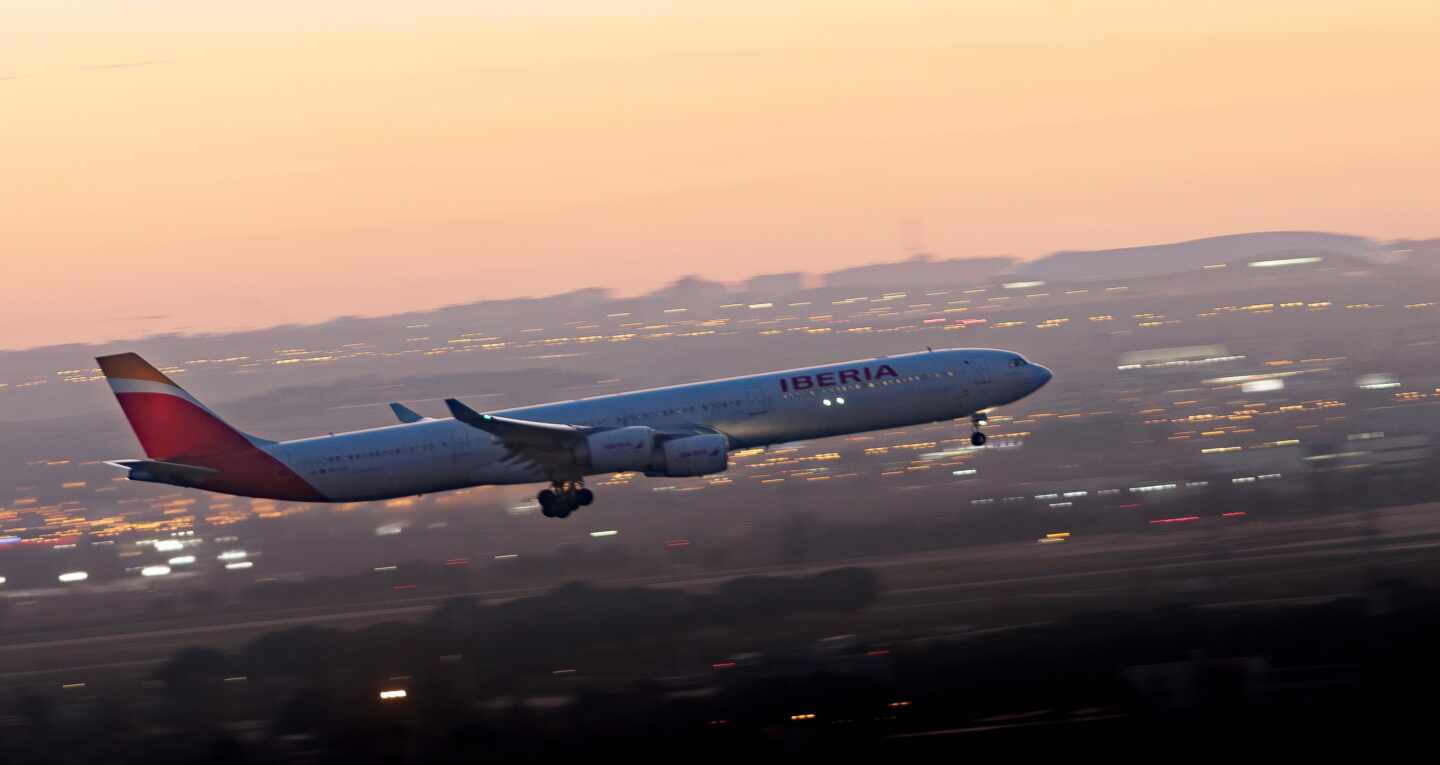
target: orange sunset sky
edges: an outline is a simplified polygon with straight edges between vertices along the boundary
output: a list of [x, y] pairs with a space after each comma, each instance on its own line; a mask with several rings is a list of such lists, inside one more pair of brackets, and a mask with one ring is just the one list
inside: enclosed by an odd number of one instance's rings
[[640, 293], [689, 272], [723, 280], [782, 270], [820, 271], [898, 256], [904, 220], [923, 220], [925, 246], [944, 256], [1041, 255], [1054, 249], [1119, 246], [1261, 229], [1314, 228], [1387, 238], [1440, 236], [1440, 9], [1434, 0], [1218, 0], [1209, 3], [1031, 0], [839, 2], [512, 0], [250, 0], [241, 4], [184, 0], [0, 0], [0, 348], [121, 338], [168, 330], [223, 330], [605, 285]]

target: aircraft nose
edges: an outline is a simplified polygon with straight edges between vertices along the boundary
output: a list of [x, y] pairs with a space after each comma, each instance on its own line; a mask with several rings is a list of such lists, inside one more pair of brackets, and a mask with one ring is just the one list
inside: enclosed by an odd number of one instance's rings
[[1047, 384], [1053, 377], [1053, 373], [1048, 368], [1038, 365], [1032, 365], [1034, 372], [1034, 389], [1037, 390]]

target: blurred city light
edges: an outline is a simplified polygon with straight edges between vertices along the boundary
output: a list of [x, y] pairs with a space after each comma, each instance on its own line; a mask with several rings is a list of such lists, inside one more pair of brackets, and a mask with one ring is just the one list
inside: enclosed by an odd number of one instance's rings
[[1360, 376], [1356, 382], [1356, 387], [1365, 390], [1380, 390], [1396, 388], [1400, 387], [1400, 383], [1397, 378], [1393, 375], [1385, 373], [1373, 373]]
[[1299, 257], [1293, 258], [1254, 261], [1247, 264], [1251, 267], [1256, 268], [1284, 267], [1288, 266], [1310, 264], [1323, 261], [1323, 257]]
[[1279, 391], [1285, 388], [1284, 380], [1275, 378], [1269, 378], [1242, 383], [1241, 388], [1242, 392], [1247, 393], [1263, 393]]

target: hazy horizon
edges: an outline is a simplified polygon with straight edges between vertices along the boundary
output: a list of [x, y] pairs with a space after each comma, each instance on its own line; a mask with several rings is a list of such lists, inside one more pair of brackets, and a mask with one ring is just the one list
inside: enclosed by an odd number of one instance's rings
[[[785, 273], [777, 268], [723, 279], [700, 273], [681, 273], [641, 287], [627, 290], [614, 285], [576, 285], [543, 293], [503, 295], [483, 295], [434, 304], [386, 305], [372, 312], [346, 311], [314, 316], [291, 315], [283, 320], [268, 321], [261, 317], [252, 322], [220, 326], [165, 314], [125, 316], [103, 323], [118, 327], [130, 321], [138, 330], [128, 334], [94, 336], [12, 347], [0, 346], [0, 353], [25, 351], [72, 344], [103, 346], [117, 342], [149, 340], [169, 336], [194, 337], [275, 329], [286, 326], [307, 327], [345, 319], [370, 319], [417, 313], [437, 312], [464, 306], [490, 302], [542, 300], [589, 290], [602, 290], [613, 300], [621, 301], [656, 294], [686, 279], [697, 279], [723, 285], [741, 295], [750, 278]], [[1120, 255], [1123, 251], [1158, 245], [1163, 246], [1235, 236], [1248, 237], [1259, 235], [1296, 232], [1260, 232], [1256, 231], [1204, 236], [1182, 242], [1155, 242], [1091, 250], [1060, 250], [1024, 259], [1007, 256], [977, 255], [957, 260], [977, 260], [992, 257], [1012, 259], [1017, 279], [1030, 278], [1017, 269], [1057, 254], [1095, 251]], [[943, 254], [915, 248], [892, 256], [837, 266], [833, 271], [859, 267], [898, 265], [920, 259], [939, 262], [953, 259]], [[803, 274], [806, 288], [821, 288], [827, 272], [791, 271]], [[1237, 245], [1236, 256], [1241, 256], [1256, 245]], [[1186, 268], [1183, 262], [1175, 262], [1172, 269], [1177, 274]], [[1382, 237], [1362, 237], [1383, 244]], [[1313, 232], [1345, 236], [1339, 232]], [[1124, 269], [1118, 261], [1115, 267]]]
[[1138, 2], [812, 3], [632, 3], [624, 13], [587, 0], [482, 8], [451, 0], [290, 4], [264, 0], [241, 7], [196, 7], [173, 0], [106, 0], [77, 9], [24, 0], [0, 8], [0, 160], [10, 181], [0, 188], [2, 348], [323, 321], [340, 315], [375, 315], [598, 286], [642, 294], [688, 273], [725, 281], [776, 271], [821, 272], [899, 257], [914, 245], [948, 258], [1131, 246], [1258, 230], [1315, 229], [1391, 239], [1436, 236], [1440, 84], [1433, 45], [1440, 23], [1431, 3], [1269, 2], [1171, 8]]

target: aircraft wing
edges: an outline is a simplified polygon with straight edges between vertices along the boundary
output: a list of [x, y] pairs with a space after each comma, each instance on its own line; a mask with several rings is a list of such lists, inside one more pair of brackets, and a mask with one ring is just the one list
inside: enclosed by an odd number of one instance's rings
[[[548, 423], [517, 419], [477, 412], [455, 399], [445, 399], [446, 405], [457, 420], [497, 437], [517, 458], [542, 465], [550, 476], [562, 479], [578, 478], [580, 467], [576, 462], [575, 449], [589, 435], [609, 428]], [[719, 432], [704, 426], [670, 426], [660, 433], [661, 439]]]
[[598, 428], [528, 421], [477, 412], [456, 399], [446, 399], [444, 403], [457, 420], [497, 437], [517, 456], [543, 466], [551, 476], [566, 478], [575, 477], [579, 467], [574, 459], [575, 448], [588, 435]]
[[496, 436], [506, 443], [522, 444], [543, 448], [571, 448], [597, 428], [537, 422], [479, 413], [455, 399], [446, 399], [445, 403], [455, 418], [471, 426]]

